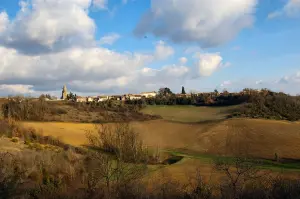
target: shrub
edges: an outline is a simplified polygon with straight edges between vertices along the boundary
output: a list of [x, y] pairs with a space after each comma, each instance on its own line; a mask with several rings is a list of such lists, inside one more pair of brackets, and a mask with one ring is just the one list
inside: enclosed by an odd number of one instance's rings
[[139, 138], [137, 133], [130, 127], [128, 123], [118, 123], [113, 126], [105, 125], [96, 126], [97, 135], [92, 132], [88, 132], [87, 135], [89, 142], [92, 147], [101, 149], [106, 152], [116, 155], [116, 157], [128, 162], [146, 162], [148, 158], [148, 153], [147, 149], [143, 145], [142, 141]]
[[267, 93], [262, 93], [250, 96], [249, 103], [243, 105], [240, 109], [235, 111], [231, 116], [258, 118], [274, 119], [283, 120], [296, 121], [300, 119], [300, 97], [291, 96], [286, 94], [280, 93], [269, 92]]
[[5, 118], [12, 118], [16, 120], [34, 120], [41, 121], [45, 119], [45, 116], [48, 111], [48, 105], [46, 101], [42, 98], [36, 101], [33, 100], [28, 98], [14, 97], [10, 98], [9, 98], [8, 102], [7, 102], [2, 105], [2, 111]]
[[12, 198], [16, 196], [21, 196], [24, 194], [20, 188], [26, 177], [26, 168], [23, 167], [22, 162], [11, 154], [7, 153], [0, 153], [0, 194], [1, 198]]
[[11, 141], [16, 143], [19, 142], [19, 138], [15, 137], [14, 136], [11, 140]]
[[52, 108], [50, 112], [51, 112], [52, 115], [58, 115], [67, 114], [68, 112], [68, 111], [62, 108]]

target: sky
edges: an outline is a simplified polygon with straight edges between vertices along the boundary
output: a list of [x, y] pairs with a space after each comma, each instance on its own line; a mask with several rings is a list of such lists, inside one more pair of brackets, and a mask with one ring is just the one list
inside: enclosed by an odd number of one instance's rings
[[148, 91], [155, 91], [162, 87], [168, 87], [174, 92], [180, 92], [183, 85], [187, 92], [204, 92], [218, 90], [238, 91], [244, 88], [266, 88], [295, 95], [300, 93], [300, 0], [135, 0], [0, 0], [0, 96], [15, 95], [19, 94], [37, 96], [43, 93], [59, 96], [64, 83], [69, 90], [79, 95], [91, 95], [136, 93]]

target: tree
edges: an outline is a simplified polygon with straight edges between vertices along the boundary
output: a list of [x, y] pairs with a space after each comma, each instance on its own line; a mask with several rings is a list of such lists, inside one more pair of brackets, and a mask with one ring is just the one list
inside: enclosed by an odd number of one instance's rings
[[77, 95], [72, 93], [71, 91], [67, 96], [67, 100], [69, 100], [76, 101]]
[[223, 91], [223, 95], [226, 96], [230, 95], [229, 94], [229, 93], [225, 88]]
[[43, 94], [42, 93], [39, 97], [39, 99], [45, 99], [47, 97]]
[[214, 92], [217, 96], [219, 93], [217, 89], [215, 89]]
[[258, 179], [268, 175], [270, 172], [266, 170], [262, 171], [258, 168], [262, 166], [262, 162], [258, 160], [251, 159], [242, 157], [235, 157], [231, 160], [218, 158], [214, 160], [214, 166], [213, 164], [214, 169], [225, 174], [225, 180], [222, 184], [221, 189], [222, 198], [244, 198], [240, 196], [246, 187], [247, 183]]
[[185, 89], [182, 85], [182, 90], [181, 94], [186, 94]]
[[47, 94], [46, 93], [45, 98], [47, 98], [51, 100], [52, 98], [53, 97], [49, 94]]
[[160, 88], [158, 92], [158, 95], [163, 96], [167, 96], [173, 94], [173, 92], [169, 89], [171, 88], [166, 88], [168, 87], [164, 88]]

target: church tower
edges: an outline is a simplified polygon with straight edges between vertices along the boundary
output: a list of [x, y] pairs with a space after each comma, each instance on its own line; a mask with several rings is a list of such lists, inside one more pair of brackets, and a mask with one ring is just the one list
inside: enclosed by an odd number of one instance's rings
[[61, 99], [65, 100], [67, 97], [67, 88], [65, 84], [62, 91], [62, 94]]

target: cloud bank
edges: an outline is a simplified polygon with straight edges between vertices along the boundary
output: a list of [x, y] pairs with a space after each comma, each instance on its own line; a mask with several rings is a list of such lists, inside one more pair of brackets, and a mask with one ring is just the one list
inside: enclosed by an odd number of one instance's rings
[[138, 36], [143, 36], [147, 33], [151, 33], [158, 37], [163, 37], [177, 43], [191, 42], [195, 42], [204, 47], [213, 47], [224, 43], [232, 39], [240, 31], [245, 28], [249, 27], [253, 24], [255, 8], [258, 1], [256, 0], [197, 0], [163, 0], [151, 0], [151, 9], [146, 12], [136, 27], [134, 33]]
[[288, 0], [288, 1], [285, 5], [281, 10], [278, 10], [273, 12], [268, 15], [268, 19], [271, 19], [276, 18], [281, 16], [294, 17], [299, 17], [300, 15], [300, 0]]
[[[62, 0], [56, 1], [33, 0], [29, 1], [20, 1], [20, 7], [16, 17], [10, 19], [5, 11], [0, 13], [0, 95], [6, 95], [10, 93], [30, 94], [46, 92], [57, 92], [64, 83], [75, 92], [84, 93], [113, 93], [136, 92], [157, 89], [162, 86], [178, 87], [182, 85], [186, 80], [203, 76], [210, 76], [224, 65], [222, 56], [218, 53], [208, 53], [197, 51], [193, 59], [188, 61], [191, 63], [187, 65], [187, 58], [182, 57], [178, 64], [166, 64], [157, 69], [151, 68], [151, 64], [171, 58], [175, 54], [175, 50], [166, 42], [161, 40], [154, 44], [153, 48], [149, 53], [139, 52], [118, 52], [98, 45], [101, 44], [112, 45], [121, 36], [116, 33], [106, 35], [99, 40], [95, 39], [96, 26], [94, 21], [89, 15], [89, 10], [93, 7], [100, 9], [106, 9], [108, 1], [98, 0]], [[195, 6], [199, 8], [200, 4], [195, 1], [188, 0], [181, 13], [176, 13], [175, 9], [181, 6], [180, 1], [176, 1], [167, 9], [168, 0], [164, 1], [158, 1], [152, 0], [152, 8], [165, 23], [166, 27], [171, 28], [169, 33], [162, 31], [162, 36], [174, 36], [173, 31], [181, 30], [180, 34], [186, 34], [186, 38], [175, 36], [176, 41], [194, 41], [209, 44], [221, 43], [236, 34], [241, 28], [248, 27], [252, 22], [252, 12], [256, 1], [245, 1], [245, 3], [231, 2], [226, 4], [232, 5], [224, 10], [218, 5], [215, 12], [212, 5], [207, 1], [203, 1], [205, 9], [210, 9], [214, 13], [204, 12], [199, 17], [197, 9], [192, 9], [191, 13], [186, 10]], [[225, 36], [216, 41], [217, 35], [209, 35], [217, 30], [222, 30]], [[178, 20], [178, 29], [168, 20], [175, 16]], [[200, 29], [194, 25], [200, 21], [205, 25]], [[191, 35], [201, 32], [200, 36]], [[165, 10], [168, 14], [161, 14]], [[215, 4], [221, 1], [214, 0]], [[228, 30], [234, 27], [234, 30]]]

